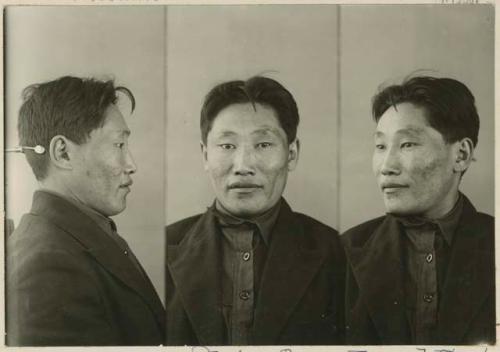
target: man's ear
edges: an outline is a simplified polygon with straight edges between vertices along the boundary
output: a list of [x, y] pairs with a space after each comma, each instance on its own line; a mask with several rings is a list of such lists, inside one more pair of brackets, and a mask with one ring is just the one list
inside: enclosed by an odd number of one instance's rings
[[474, 146], [472, 140], [469, 138], [463, 138], [462, 140], [458, 141], [455, 158], [454, 165], [454, 172], [461, 173], [465, 172], [469, 168], [470, 164], [473, 159]]
[[206, 145], [202, 142], [204, 141], [200, 141], [200, 146], [202, 154], [203, 160], [204, 170], [207, 171], [208, 169], [207, 149]]
[[73, 169], [71, 154], [71, 150], [74, 144], [64, 136], [60, 135], [55, 135], [51, 140], [49, 146], [49, 153], [51, 162], [55, 167], [63, 169], [69, 170]]
[[288, 154], [288, 171], [292, 171], [296, 168], [299, 157], [300, 147], [300, 142], [298, 138], [297, 138], [292, 142], [290, 143], [288, 149], [289, 149]]

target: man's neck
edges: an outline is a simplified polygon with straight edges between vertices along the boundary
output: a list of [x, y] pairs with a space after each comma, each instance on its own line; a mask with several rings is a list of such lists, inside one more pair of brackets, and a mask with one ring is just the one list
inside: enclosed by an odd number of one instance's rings
[[59, 180], [52, 178], [48, 178], [39, 182], [39, 190], [46, 191], [60, 196], [74, 203], [74, 204], [88, 212], [94, 213], [101, 217], [107, 218], [107, 217], [94, 209], [90, 207], [84, 202], [72, 191], [70, 187], [63, 182]]
[[39, 189], [47, 191], [58, 194], [64, 197], [80, 203], [82, 202], [79, 199], [71, 190], [65, 183], [57, 179], [49, 177], [39, 182]]
[[430, 220], [437, 220], [446, 217], [454, 208], [458, 201], [459, 197], [459, 192], [457, 188], [455, 191], [447, 195], [441, 204], [430, 212], [426, 214], [423, 214], [423, 217]]

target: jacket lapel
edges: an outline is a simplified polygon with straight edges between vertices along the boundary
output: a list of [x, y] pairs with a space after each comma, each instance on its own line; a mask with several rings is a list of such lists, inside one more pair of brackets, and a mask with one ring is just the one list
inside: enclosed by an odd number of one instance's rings
[[368, 308], [370, 315], [383, 344], [404, 344], [408, 339], [407, 319], [404, 307], [404, 297], [402, 277], [403, 271], [400, 250], [400, 230], [397, 221], [388, 215], [366, 243], [361, 247], [346, 248], [353, 272], [359, 287], [359, 298]]
[[301, 298], [325, 259], [325, 254], [318, 248], [306, 248], [306, 237], [302, 225], [295, 216], [286, 202], [282, 200], [281, 210], [273, 230], [271, 243], [266, 264], [264, 269], [255, 314], [254, 327], [254, 340], [264, 344], [274, 344], [281, 330], [285, 325], [295, 306]]
[[168, 246], [167, 260], [172, 278], [179, 293], [187, 314], [201, 345], [220, 345], [224, 343], [225, 334], [223, 316], [221, 309], [221, 282], [222, 278], [221, 265], [221, 234], [216, 225], [214, 216], [207, 212], [201, 217], [185, 236], [179, 245], [172, 245]]
[[131, 289], [140, 295], [153, 312], [160, 326], [163, 327], [165, 319], [163, 307], [151, 283], [146, 280], [116, 244], [112, 238], [107, 234], [89, 217], [72, 204], [60, 197], [43, 191], [39, 191], [34, 194], [32, 213], [41, 215], [47, 218], [57, 226], [61, 228], [85, 247], [88, 253], [104, 268]]
[[489, 233], [490, 229], [484, 230], [477, 220], [476, 211], [468, 199], [464, 197], [464, 208], [457, 227], [450, 261], [443, 290], [439, 313], [439, 324], [438, 329], [439, 343], [444, 343], [461, 341], [470, 322], [492, 290], [491, 285], [493, 285], [492, 274], [493, 262], [491, 246], [479, 246], [485, 240], [481, 236]]
[[88, 251], [99, 263], [121, 281], [140, 295], [153, 312], [157, 321], [161, 327], [162, 332], [165, 322], [165, 312], [162, 304], [158, 296], [154, 287], [144, 271], [142, 275], [137, 269], [121, 251], [114, 248], [114, 243], [111, 244], [107, 243], [99, 247], [90, 248]]

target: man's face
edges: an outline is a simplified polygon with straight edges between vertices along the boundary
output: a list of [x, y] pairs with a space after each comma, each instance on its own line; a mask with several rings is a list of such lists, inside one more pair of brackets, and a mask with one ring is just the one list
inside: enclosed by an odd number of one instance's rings
[[429, 125], [425, 116], [425, 111], [409, 103], [403, 103], [396, 106], [397, 110], [391, 107], [382, 115], [378, 122], [375, 134], [375, 148], [373, 156], [373, 170], [383, 194], [384, 201], [387, 212], [404, 215], [421, 215], [428, 218], [438, 218], [446, 214], [453, 206], [457, 196], [459, 176], [453, 169], [457, 148], [457, 143], [447, 144], [440, 133]]
[[100, 128], [93, 130], [85, 143], [75, 146], [73, 168], [75, 175], [73, 182], [73, 188], [76, 198], [96, 211], [106, 216], [116, 215], [124, 210], [126, 206], [126, 198], [132, 184], [131, 174], [136, 171], [136, 166], [128, 149], [128, 137], [130, 133], [122, 115], [116, 106], [111, 105], [106, 112], [104, 125]]
[[285, 131], [281, 127], [273, 109], [256, 103], [256, 109], [249, 103], [231, 105], [222, 110], [215, 118], [208, 136], [206, 145], [201, 144], [204, 157], [204, 166], [211, 180], [218, 201], [228, 212], [236, 216], [247, 218], [262, 214], [278, 202], [286, 185], [288, 171], [293, 170], [296, 164], [298, 155], [298, 146], [296, 140], [289, 145]]

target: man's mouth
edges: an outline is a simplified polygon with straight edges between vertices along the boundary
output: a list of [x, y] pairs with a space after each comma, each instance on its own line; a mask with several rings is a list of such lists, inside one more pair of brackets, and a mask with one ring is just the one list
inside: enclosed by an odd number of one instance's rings
[[242, 192], [250, 192], [256, 189], [262, 188], [262, 186], [258, 184], [253, 183], [241, 182], [237, 182], [230, 184], [228, 187], [229, 190], [234, 190]]
[[130, 187], [133, 183], [133, 181], [132, 180], [129, 181], [124, 183], [119, 186], [121, 188], [128, 188], [126, 189], [130, 188]]
[[381, 188], [383, 192], [388, 193], [395, 192], [402, 189], [410, 187], [408, 185], [397, 183], [386, 182], [381, 184]]

